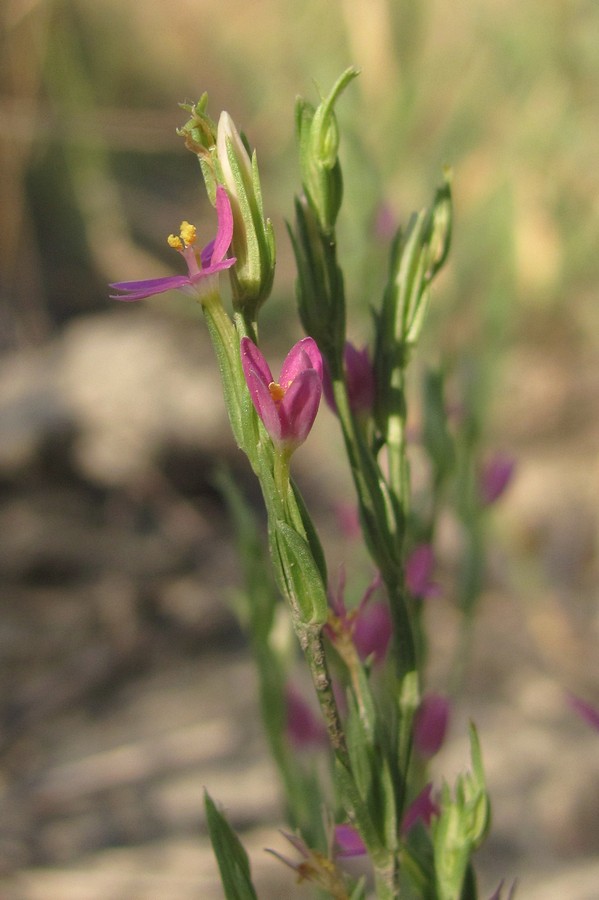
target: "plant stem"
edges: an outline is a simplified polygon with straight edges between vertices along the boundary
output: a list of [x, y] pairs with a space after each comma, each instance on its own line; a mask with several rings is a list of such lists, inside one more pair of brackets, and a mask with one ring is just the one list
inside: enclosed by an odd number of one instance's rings
[[302, 650], [307, 661], [333, 751], [345, 768], [350, 769], [350, 761], [344, 733], [332, 687], [332, 683], [326, 659], [321, 627], [316, 625], [303, 625], [296, 629]]

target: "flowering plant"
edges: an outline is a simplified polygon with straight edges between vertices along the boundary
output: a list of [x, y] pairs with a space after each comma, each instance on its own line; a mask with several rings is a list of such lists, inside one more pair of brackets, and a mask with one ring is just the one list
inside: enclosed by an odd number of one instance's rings
[[[406, 372], [417, 349], [434, 278], [448, 258], [453, 205], [448, 171], [430, 206], [413, 216], [391, 242], [387, 283], [375, 312], [373, 350], [355, 348], [347, 339], [344, 282], [337, 254], [336, 221], [343, 203], [336, 101], [358, 72], [349, 68], [317, 106], [298, 100], [296, 118], [302, 184], [289, 232], [296, 260], [298, 312], [306, 334], [287, 353], [277, 382], [258, 344], [257, 315], [273, 287], [275, 256], [272, 225], [264, 214], [256, 157], [226, 112], [214, 123], [207, 113], [207, 95], [185, 108], [191, 116], [179, 132], [200, 163], [209, 197], [217, 207], [217, 234], [199, 253], [195, 250], [196, 230], [186, 222], [167, 240], [184, 258], [189, 274], [111, 285], [115, 300], [138, 300], [174, 289], [193, 295], [201, 304], [221, 372], [225, 402], [234, 435], [259, 481], [267, 515], [268, 561], [253, 515], [233, 481], [221, 472], [218, 478], [235, 522], [246, 598], [243, 614], [257, 668], [265, 731], [283, 786], [289, 823], [295, 832], [284, 835], [300, 859], [274, 853], [303, 880], [336, 898], [402, 897], [426, 900], [474, 900], [479, 896], [471, 856], [486, 836], [490, 814], [480, 747], [475, 728], [470, 731], [471, 771], [457, 778], [455, 788], [434, 786], [428, 768], [430, 758], [441, 750], [451, 718], [452, 697], [428, 687], [425, 610], [445, 589], [433, 579], [438, 511], [455, 496], [453, 511], [465, 533], [462, 586], [455, 597], [467, 637], [481, 584], [482, 515], [506, 488], [514, 464], [503, 458], [481, 470], [471, 429], [452, 424], [441, 371], [425, 372], [419, 444], [427, 459], [431, 478], [423, 497], [414, 494], [410, 480]], [[354, 486], [361, 531], [375, 574], [357, 606], [347, 600], [344, 573], [335, 591], [330, 585], [326, 559], [315, 525], [290, 472], [291, 457], [310, 436], [323, 392], [338, 420]], [[206, 819], [228, 898], [256, 897], [248, 857], [226, 818], [207, 793]], [[294, 682], [298, 658], [305, 663], [313, 685], [315, 711]], [[283, 598], [296, 644], [273, 639]], [[229, 273], [233, 313], [226, 311], [218, 276]], [[455, 694], [464, 662], [464, 641], [460, 642], [451, 686]], [[351, 873], [343, 864], [350, 855], [364, 860], [362, 874]], [[312, 766], [313, 754], [328, 754], [330, 767]]]

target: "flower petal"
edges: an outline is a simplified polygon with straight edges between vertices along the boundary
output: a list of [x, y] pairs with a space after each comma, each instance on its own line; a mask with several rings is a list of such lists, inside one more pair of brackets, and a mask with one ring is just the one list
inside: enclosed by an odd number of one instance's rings
[[318, 410], [322, 389], [322, 382], [319, 374], [315, 369], [311, 368], [300, 372], [290, 385], [279, 405], [278, 412], [280, 419], [281, 436], [283, 443], [290, 447], [296, 447], [305, 441], [312, 426]]
[[256, 345], [248, 337], [242, 337], [240, 344], [240, 348], [242, 364], [245, 373], [246, 367], [255, 369], [260, 375], [266, 386], [274, 381], [270, 368], [264, 356]]
[[429, 827], [432, 817], [439, 814], [440, 810], [438, 805], [434, 800], [432, 796], [433, 785], [429, 782], [408, 807], [404, 815], [401, 828], [404, 835], [408, 833], [415, 824], [418, 819], [422, 820], [425, 827]]
[[368, 607], [361, 610], [355, 621], [353, 636], [354, 643], [361, 659], [366, 660], [372, 653], [375, 664], [384, 661], [392, 634], [392, 624], [391, 615], [388, 605], [385, 601], [381, 600], [373, 603]]
[[156, 295], [171, 290], [180, 289], [191, 284], [190, 280], [188, 276], [178, 275], [174, 276], [166, 276], [161, 278], [129, 282], [113, 283], [108, 286], [112, 289], [121, 292], [120, 294], [111, 294], [109, 298], [124, 301], [133, 301]]
[[349, 824], [337, 824], [334, 829], [334, 836], [335, 844], [338, 849], [335, 853], [335, 858], [345, 858], [365, 855], [367, 851], [363, 841], [359, 833], [356, 828]]
[[323, 374], [323, 366], [322, 357], [315, 341], [310, 337], [306, 337], [298, 342], [292, 347], [284, 361], [281, 371], [280, 380], [281, 386], [286, 390], [299, 373], [308, 369], [315, 369], [322, 381]]
[[251, 365], [244, 364], [244, 373], [252, 401], [256, 410], [272, 440], [277, 444], [281, 444], [283, 440], [281, 421], [276, 404], [260, 372]]
[[226, 190], [222, 185], [218, 185], [216, 192], [216, 209], [218, 221], [217, 233], [214, 240], [211, 258], [211, 265], [222, 261], [224, 258], [230, 246], [233, 234], [233, 216], [231, 208], [231, 204]]
[[201, 265], [202, 269], [206, 268], [210, 265], [214, 249], [215, 241], [213, 238], [201, 251]]
[[414, 744], [421, 757], [429, 758], [435, 755], [442, 746], [448, 727], [451, 705], [447, 697], [434, 693], [429, 693], [424, 696], [416, 713], [414, 721]]

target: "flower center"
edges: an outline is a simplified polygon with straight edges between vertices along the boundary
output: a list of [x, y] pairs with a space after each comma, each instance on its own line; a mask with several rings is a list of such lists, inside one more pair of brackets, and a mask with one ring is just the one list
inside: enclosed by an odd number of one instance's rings
[[268, 386], [269, 391], [272, 398], [277, 404], [281, 402], [285, 394], [285, 390], [281, 386], [281, 385], [275, 382], [271, 382]]

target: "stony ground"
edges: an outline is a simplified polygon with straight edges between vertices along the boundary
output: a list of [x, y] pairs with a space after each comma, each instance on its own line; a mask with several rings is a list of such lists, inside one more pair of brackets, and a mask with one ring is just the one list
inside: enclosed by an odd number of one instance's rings
[[[80, 320], [49, 346], [3, 360], [0, 370], [0, 663], [3, 675], [0, 685], [0, 899], [14, 900], [182, 900], [223, 896], [203, 826], [202, 795], [204, 786], [224, 805], [249, 851], [261, 898], [308, 896], [263, 848], [282, 848], [279, 794], [258, 721], [252, 667], [228, 605], [236, 564], [226, 517], [211, 480], [215, 460], [226, 458], [252, 491], [245, 469], [231, 448], [210, 353], [195, 330], [138, 310]], [[490, 571], [467, 688], [437, 768], [448, 777], [466, 765], [465, 726], [470, 717], [479, 725], [494, 808], [493, 834], [480, 856], [481, 882], [489, 895], [500, 878], [519, 881], [518, 896], [530, 900], [596, 900], [599, 896], [599, 738], [566, 706], [566, 689], [599, 700], [597, 515], [599, 426], [596, 419], [597, 359], [577, 369], [569, 360], [527, 350], [516, 355], [499, 420], [519, 461], [517, 480], [494, 516]], [[297, 473], [324, 522], [347, 485], [323, 447], [333, 441], [324, 417]], [[454, 624], [451, 608], [441, 601], [432, 610], [435, 654], [442, 658]]]

